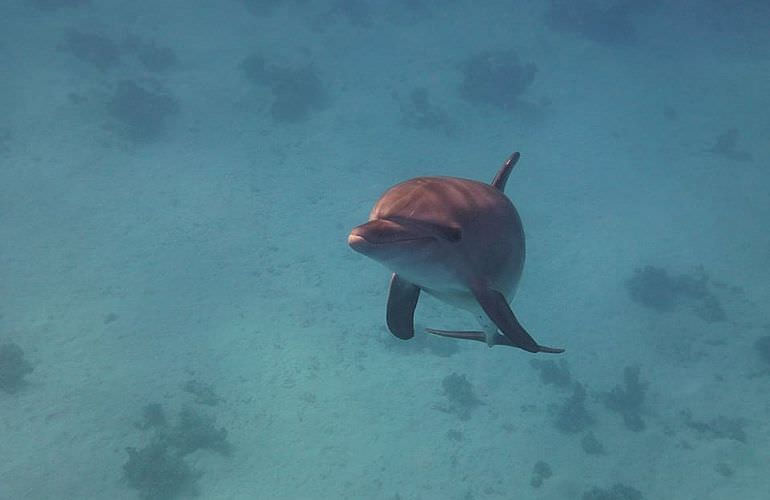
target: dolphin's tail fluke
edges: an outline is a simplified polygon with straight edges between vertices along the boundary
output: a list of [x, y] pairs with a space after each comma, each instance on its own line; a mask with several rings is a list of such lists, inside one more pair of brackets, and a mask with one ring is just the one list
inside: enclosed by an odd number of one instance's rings
[[435, 335], [452, 338], [459, 339], [473, 340], [482, 342], [486, 342], [486, 336], [484, 332], [480, 331], [454, 331], [434, 329], [430, 328], [425, 328], [426, 332]]
[[[458, 339], [472, 340], [487, 343], [487, 337], [484, 331], [456, 331], [442, 330], [430, 328], [425, 328], [427, 333], [439, 336]], [[521, 348], [521, 346], [515, 344], [508, 338], [497, 333], [494, 338], [493, 345], [503, 345], [513, 347]], [[558, 354], [566, 351], [562, 348], [554, 348], [546, 346], [538, 345], [531, 352], [537, 352]]]
[[538, 345], [538, 352], [548, 353], [559, 354], [565, 352], [565, 348], [554, 348], [546, 346]]

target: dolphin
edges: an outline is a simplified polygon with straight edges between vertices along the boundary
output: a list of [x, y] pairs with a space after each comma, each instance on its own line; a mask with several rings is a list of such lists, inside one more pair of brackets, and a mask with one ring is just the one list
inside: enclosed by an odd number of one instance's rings
[[348, 237], [348, 244], [354, 250], [381, 263], [392, 271], [387, 305], [386, 322], [392, 334], [404, 340], [414, 337], [414, 313], [420, 293], [424, 291], [444, 302], [471, 312], [479, 321], [482, 331], [457, 331], [426, 329], [428, 333], [447, 337], [485, 342], [489, 347], [500, 345], [515, 347], [531, 352], [562, 353], [564, 349], [539, 345], [522, 326], [509, 306], [509, 300], [513, 298], [522, 273], [525, 257], [525, 239], [521, 220], [513, 204], [503, 192], [508, 178], [520, 155], [517, 151], [506, 160], [490, 184], [463, 178], [436, 176], [415, 178], [398, 184], [387, 190], [375, 204], [366, 223], [353, 228]]

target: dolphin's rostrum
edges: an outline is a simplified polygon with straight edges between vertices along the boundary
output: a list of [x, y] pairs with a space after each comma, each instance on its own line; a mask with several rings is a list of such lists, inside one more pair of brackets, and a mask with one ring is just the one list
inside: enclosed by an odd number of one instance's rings
[[421, 289], [447, 303], [470, 311], [476, 315], [484, 331], [453, 331], [426, 329], [431, 334], [486, 342], [489, 346], [502, 345], [517, 347], [530, 352], [561, 353], [563, 349], [540, 346], [520, 324], [509, 305], [521, 276], [525, 258], [525, 243], [521, 220], [514, 206], [503, 192], [507, 180], [520, 155], [515, 152], [503, 165], [490, 185], [473, 180], [451, 177], [420, 177], [403, 182], [388, 189], [372, 209], [368, 222], [353, 229], [347, 239], [351, 248], [383, 264], [392, 271], [386, 318], [389, 330], [402, 340], [414, 337], [414, 313]]

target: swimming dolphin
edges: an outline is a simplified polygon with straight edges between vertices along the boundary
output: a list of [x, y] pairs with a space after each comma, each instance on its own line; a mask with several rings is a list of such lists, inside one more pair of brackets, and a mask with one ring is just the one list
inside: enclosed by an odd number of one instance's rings
[[518, 152], [510, 156], [501, 168], [490, 185], [473, 180], [451, 177], [420, 177], [397, 184], [386, 191], [372, 209], [368, 222], [353, 229], [347, 239], [352, 249], [377, 261], [393, 271], [388, 298], [386, 320], [390, 331], [398, 338], [409, 339], [414, 336], [414, 313], [421, 289], [446, 303], [471, 311], [475, 314], [484, 331], [453, 331], [426, 329], [430, 333], [448, 337], [486, 342], [488, 346], [506, 345], [532, 352], [561, 353], [563, 349], [539, 345], [520, 324], [509, 305], [509, 301], [515, 293], [523, 268], [525, 257], [525, 243], [521, 220], [513, 204], [503, 193], [508, 177], [520, 156]]

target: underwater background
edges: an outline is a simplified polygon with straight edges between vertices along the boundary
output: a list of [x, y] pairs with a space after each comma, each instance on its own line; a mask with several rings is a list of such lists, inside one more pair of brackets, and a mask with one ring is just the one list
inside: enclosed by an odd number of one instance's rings
[[[417, 0], [3, 0], [0, 14], [0, 499], [457, 499], [702, 500], [770, 498], [770, 163], [770, 4], [764, 1], [682, 0], [421, 1]], [[448, 175], [489, 181], [513, 150], [522, 153], [506, 189], [523, 219], [529, 254], [513, 308], [532, 335], [542, 343], [566, 348], [564, 355], [534, 355], [514, 349], [426, 336], [423, 328], [476, 329], [474, 317], [425, 296], [417, 308], [417, 336], [406, 343], [392, 336], [384, 326], [389, 271], [347, 248], [346, 238], [388, 186], [419, 175]]]

